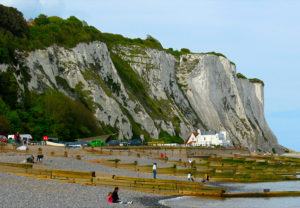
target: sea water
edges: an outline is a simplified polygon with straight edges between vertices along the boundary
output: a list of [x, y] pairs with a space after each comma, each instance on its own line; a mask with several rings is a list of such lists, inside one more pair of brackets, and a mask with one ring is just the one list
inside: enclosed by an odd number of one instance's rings
[[[253, 198], [221, 198], [199, 197], [180, 197], [173, 199], [167, 199], [160, 202], [165, 205], [170, 207], [187, 208], [300, 208], [300, 197], [285, 197]], [[254, 183], [224, 183], [219, 185], [227, 187], [227, 193], [236, 193], [243, 192], [241, 193], [263, 192], [263, 189], [270, 189], [270, 191], [300, 191], [300, 181], [287, 181], [283, 182], [276, 182]]]

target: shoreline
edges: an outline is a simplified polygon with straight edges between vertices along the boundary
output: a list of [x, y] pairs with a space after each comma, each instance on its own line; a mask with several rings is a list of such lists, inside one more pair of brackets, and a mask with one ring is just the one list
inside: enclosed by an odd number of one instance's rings
[[167, 204], [168, 201], [184, 200], [185, 200], [192, 197], [188, 196], [178, 196], [176, 197], [168, 198], [159, 200], [158, 203], [163, 206], [170, 208], [171, 208], [170, 205]]

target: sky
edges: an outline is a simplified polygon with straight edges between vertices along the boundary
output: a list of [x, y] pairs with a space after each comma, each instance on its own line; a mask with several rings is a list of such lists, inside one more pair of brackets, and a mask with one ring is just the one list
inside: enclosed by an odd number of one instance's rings
[[65, 18], [73, 15], [104, 32], [115, 33], [132, 38], [145, 38], [149, 34], [159, 40], [166, 49], [171, 47], [175, 49], [188, 48], [194, 52], [205, 52], [214, 51], [222, 53], [235, 63], [239, 72], [250, 78], [257, 77], [265, 82], [265, 114], [267, 122], [277, 137], [280, 144], [300, 152], [300, 134], [295, 130], [300, 129], [300, 33], [300, 0], [150, 0], [36, 0], [0, 0], [1, 4], [15, 7], [23, 13], [26, 19], [37, 17], [41, 13], [51, 16], [59, 16]]

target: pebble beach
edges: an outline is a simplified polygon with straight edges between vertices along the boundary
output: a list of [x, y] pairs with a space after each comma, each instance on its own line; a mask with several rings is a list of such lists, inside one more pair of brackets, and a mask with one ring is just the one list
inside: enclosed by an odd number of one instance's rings
[[[101, 208], [112, 207], [130, 207], [134, 208], [151, 207], [168, 207], [159, 203], [160, 200], [174, 198], [174, 196], [168, 196], [157, 194], [146, 193], [127, 190], [120, 188], [119, 193], [121, 200], [129, 201], [133, 201], [133, 204], [123, 205], [125, 204], [113, 204], [107, 202], [107, 194], [113, 191], [113, 188], [97, 186], [92, 186], [56, 181], [31, 178], [0, 172], [0, 187], [1, 207], [5, 208], [18, 207], [64, 207], [97, 207]], [[132, 171], [114, 168], [95, 163], [84, 161], [90, 159], [113, 159], [117, 157], [113, 156], [86, 156], [81, 160], [69, 158], [45, 156], [43, 162], [35, 164], [42, 167], [55, 169], [81, 171], [96, 171], [96, 174], [115, 175], [129, 176], [136, 177], [136, 173]], [[0, 153], [0, 162], [7, 162], [20, 163], [30, 156], [30, 154], [18, 153]], [[144, 158], [139, 158], [123, 157], [121, 161], [131, 161], [138, 160], [139, 164], [151, 164], [155, 160]], [[162, 175], [158, 175], [159, 178], [168, 179], [175, 179], [184, 180], [186, 178]], [[139, 177], [151, 178], [153, 174], [141, 173]], [[156, 161], [161, 168], [167, 164]]]
[[71, 183], [38, 179], [8, 174], [6, 173], [0, 173], [0, 186], [1, 208], [18, 208], [22, 207], [41, 208], [39, 207], [48, 208], [53, 208], [55, 207], [60, 208], [64, 207], [81, 208], [102, 208], [125, 207], [137, 208], [144, 207], [160, 207], [162, 208], [167, 207], [158, 203], [158, 201], [169, 197], [161, 195], [144, 193], [120, 189], [119, 195], [122, 200], [133, 201], [133, 204], [128, 205], [107, 203], [107, 196], [108, 192], [112, 191], [112, 188], [107, 188], [96, 186], [89, 186]]

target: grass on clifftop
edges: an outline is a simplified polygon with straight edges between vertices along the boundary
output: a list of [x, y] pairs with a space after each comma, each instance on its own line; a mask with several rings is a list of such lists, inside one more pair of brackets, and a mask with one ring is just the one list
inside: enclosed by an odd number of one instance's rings
[[243, 79], [247, 79], [247, 77], [240, 73], [238, 73], [236, 74], [238, 78]]
[[[264, 87], [264, 82], [261, 80], [257, 78], [249, 78], [248, 80], [253, 83], [259, 83], [263, 85]], [[247, 77], [240, 73], [238, 73], [236, 74], [237, 78], [243, 79], [247, 79]]]
[[264, 82], [261, 80], [257, 78], [250, 78], [249, 81], [253, 83], [259, 83], [263, 85], [264, 87]]

